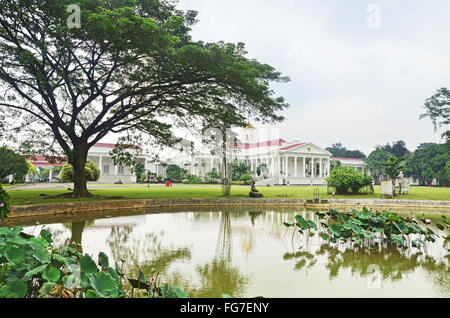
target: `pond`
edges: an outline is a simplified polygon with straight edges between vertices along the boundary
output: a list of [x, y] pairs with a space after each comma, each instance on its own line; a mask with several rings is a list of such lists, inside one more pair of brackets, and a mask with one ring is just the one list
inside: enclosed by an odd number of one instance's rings
[[[99, 252], [103, 251], [112, 259], [123, 265], [124, 271], [132, 275], [139, 269], [149, 275], [153, 269], [161, 273], [163, 280], [183, 288], [191, 297], [220, 297], [224, 293], [237, 297], [254, 297], [258, 296], [295, 298], [302, 297], [450, 297], [450, 286], [448, 242], [440, 239], [420, 250], [415, 248], [406, 250], [395, 248], [376, 249], [369, 251], [336, 244], [329, 245], [316, 235], [309, 237], [291, 234], [282, 222], [293, 222], [295, 215], [299, 214], [308, 219], [316, 219], [313, 211], [289, 208], [275, 210], [274, 209], [212, 209], [194, 212], [190, 211], [168, 210], [123, 213], [98, 216], [73, 216], [68, 218], [40, 220], [53, 234], [57, 246], [71, 241], [80, 243], [84, 253], [88, 253], [96, 260]], [[36, 220], [16, 222], [12, 225], [23, 225], [27, 233], [37, 235], [43, 225], [32, 226]], [[440, 213], [434, 213], [427, 218], [440, 219]]]

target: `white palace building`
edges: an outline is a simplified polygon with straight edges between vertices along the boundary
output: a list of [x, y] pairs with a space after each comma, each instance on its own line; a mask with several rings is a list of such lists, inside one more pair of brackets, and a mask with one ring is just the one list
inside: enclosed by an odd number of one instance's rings
[[[238, 133], [239, 145], [234, 154], [238, 161], [247, 163], [250, 168], [252, 175], [257, 181], [256, 185], [325, 185], [330, 172], [331, 160], [340, 160], [342, 166], [352, 167], [365, 173], [364, 161], [360, 159], [342, 158], [333, 158], [330, 152], [310, 142], [302, 142], [296, 141], [288, 142], [280, 138], [270, 138], [264, 141], [262, 135], [250, 123], [247, 127], [240, 129]], [[194, 156], [181, 153], [177, 156], [175, 151], [170, 151], [171, 157], [158, 163], [151, 162], [151, 158], [142, 154], [133, 147], [129, 150], [139, 162], [143, 163], [146, 170], [154, 172], [158, 176], [165, 177], [167, 167], [171, 164], [176, 164], [186, 169], [192, 174], [203, 177], [214, 168], [221, 172], [222, 159], [218, 156], [212, 156], [210, 150], [204, 148]], [[136, 176], [130, 167], [115, 165], [110, 155], [110, 151], [114, 148], [115, 144], [103, 143], [98, 143], [89, 150], [88, 159], [92, 160], [99, 168], [101, 172], [100, 179], [95, 183], [111, 184], [119, 181], [125, 184], [136, 183]], [[29, 161], [37, 168], [50, 169], [50, 181], [57, 181], [53, 172], [54, 167], [64, 165], [59, 163], [54, 164], [47, 162], [44, 157], [38, 156], [34, 159]], [[259, 166], [260, 175], [256, 174]], [[29, 175], [27, 182], [32, 181]]]
[[[254, 178], [258, 180], [256, 185], [326, 185], [326, 179], [329, 175], [331, 160], [337, 160], [341, 161], [341, 165], [355, 168], [363, 172], [365, 171], [365, 166], [363, 160], [359, 159], [345, 158], [333, 158], [331, 153], [324, 149], [310, 142], [302, 142], [296, 141], [288, 142], [283, 139], [279, 138], [267, 140], [259, 140], [261, 135], [250, 123], [246, 128], [241, 129], [238, 134], [238, 138], [240, 142], [239, 146], [236, 152], [236, 158], [241, 162], [246, 162], [250, 169]], [[203, 153], [199, 156], [183, 159], [184, 166], [188, 166], [191, 173], [197, 175], [204, 177], [206, 172], [214, 168], [220, 171], [221, 162], [220, 158]], [[261, 173], [258, 177], [256, 173], [259, 166]], [[185, 163], [190, 161], [192, 164], [186, 165]]]

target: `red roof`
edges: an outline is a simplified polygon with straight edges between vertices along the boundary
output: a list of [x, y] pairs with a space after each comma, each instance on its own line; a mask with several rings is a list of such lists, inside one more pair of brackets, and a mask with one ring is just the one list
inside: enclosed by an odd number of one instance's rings
[[307, 143], [295, 143], [297, 144], [290, 145], [279, 149], [280, 151], [284, 151], [292, 149], [306, 144]]
[[280, 146], [285, 143], [286, 143], [286, 141], [282, 139], [278, 139], [276, 140], [272, 140], [261, 142], [255, 143], [249, 144], [251, 143], [247, 143], [239, 145], [241, 149], [247, 149], [264, 147], [279, 146]]
[[335, 157], [331, 157], [332, 160], [347, 160], [360, 161], [362, 162], [365, 161], [359, 158], [351, 158]]
[[[51, 166], [62, 166], [66, 163], [63, 162], [59, 162], [51, 163], [44, 157], [46, 156], [36, 155], [34, 156], [25, 156], [25, 157], [32, 165]], [[60, 161], [65, 161], [65, 157], [59, 157]]]
[[[97, 143], [93, 145], [95, 146], [93, 147], [110, 148], [112, 149], [115, 148], [116, 144], [108, 143]], [[139, 146], [133, 145], [134, 146], [130, 146], [129, 148], [136, 149], [140, 148]]]
[[109, 143], [96, 143], [95, 145], [94, 143], [94, 147], [110, 148], [115, 148], [115, 144]]

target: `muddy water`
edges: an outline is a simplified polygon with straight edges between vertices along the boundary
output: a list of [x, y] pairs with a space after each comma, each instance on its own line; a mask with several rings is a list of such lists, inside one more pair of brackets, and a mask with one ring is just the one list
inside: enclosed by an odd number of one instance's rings
[[[192, 297], [219, 297], [224, 293], [237, 297], [383, 297], [450, 297], [449, 242], [439, 238], [434, 244], [429, 243], [426, 248], [405, 250], [394, 248], [375, 249], [370, 251], [357, 249], [344, 245], [327, 245], [319, 236], [306, 237], [287, 233], [283, 222], [292, 222], [297, 213], [314, 220], [314, 213], [303, 209], [214, 209], [197, 212], [189, 210], [166, 211], [162, 209], [158, 213], [130, 212], [96, 215], [73, 216], [56, 219], [41, 219], [42, 225], [32, 226], [37, 220], [17, 221], [12, 225], [23, 225], [28, 233], [38, 234], [43, 226], [52, 231], [56, 244], [61, 245], [71, 241], [81, 243], [83, 251], [97, 259], [98, 252], [103, 251], [112, 259], [122, 264], [126, 273], [135, 273], [138, 268], [149, 275], [153, 269], [162, 273], [163, 280], [169, 281], [185, 290]], [[432, 213], [426, 216], [439, 221], [441, 213]]]

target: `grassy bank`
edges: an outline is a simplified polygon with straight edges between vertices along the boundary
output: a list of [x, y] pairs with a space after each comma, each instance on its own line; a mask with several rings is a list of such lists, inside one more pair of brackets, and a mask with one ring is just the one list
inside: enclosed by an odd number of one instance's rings
[[[54, 197], [61, 194], [70, 192], [66, 190], [7, 190], [11, 198], [11, 205], [54, 203], [80, 201], [116, 200], [119, 199], [129, 200], [134, 199], [152, 199], [175, 198], [217, 198], [222, 196], [220, 186], [176, 186], [169, 188], [160, 186], [144, 187], [133, 187], [102, 189], [89, 189], [94, 196], [93, 198], [75, 199]], [[320, 193], [320, 197], [324, 199], [333, 197], [328, 195], [326, 186], [317, 187], [299, 186], [275, 186], [271, 187], [259, 187], [259, 191], [267, 198], [297, 198], [312, 199], [314, 189], [319, 187]], [[398, 199], [413, 200], [450, 200], [450, 188], [411, 187], [409, 194], [397, 197]], [[241, 198], [248, 197], [250, 187], [246, 186], [233, 186], [231, 197], [236, 198]], [[367, 199], [376, 198], [380, 198], [380, 187], [375, 187], [375, 193], [372, 195], [336, 195], [335, 198], [363, 198]]]

